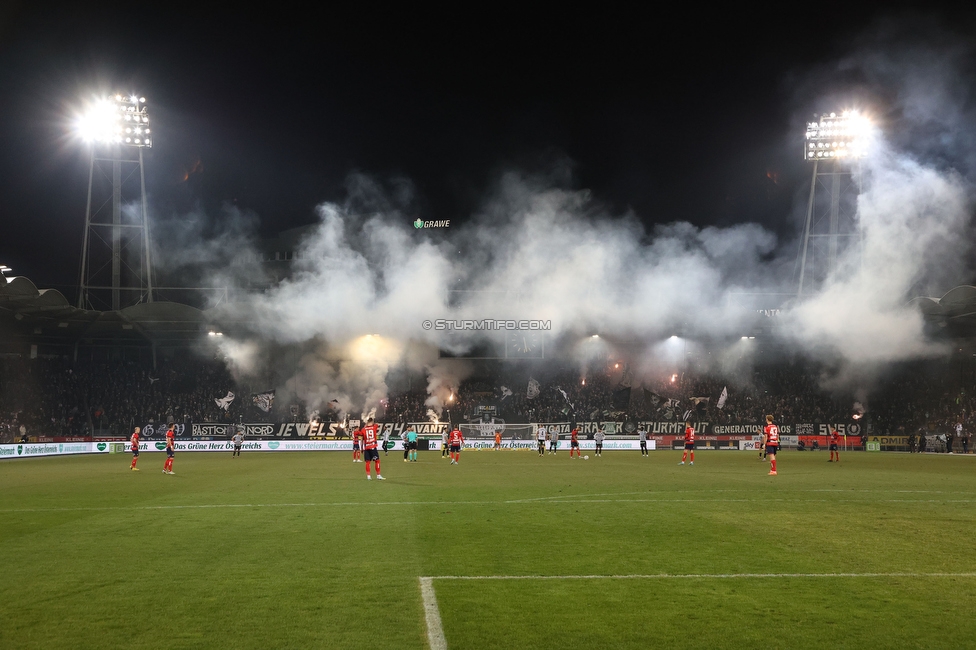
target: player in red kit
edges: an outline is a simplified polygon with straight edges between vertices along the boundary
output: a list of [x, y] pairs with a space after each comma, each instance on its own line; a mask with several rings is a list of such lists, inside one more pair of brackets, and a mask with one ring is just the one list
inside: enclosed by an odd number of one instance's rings
[[682, 460], [678, 465], [684, 465], [690, 451], [690, 465], [694, 464], [695, 432], [694, 428], [691, 425], [691, 421], [686, 421], [685, 424], [686, 425], [684, 441], [685, 441], [684, 450]]
[[763, 441], [765, 448], [767, 457], [769, 458], [771, 464], [771, 468], [768, 475], [777, 475], [776, 453], [778, 452], [779, 442], [779, 430], [778, 426], [774, 424], [772, 415], [767, 415], [766, 420], [767, 424], [764, 428], [763, 435]]
[[167, 457], [164, 463], [163, 473], [171, 475], [175, 474], [172, 470], [175, 453], [175, 435], [174, 424], [169, 424], [166, 434], [166, 451]]
[[463, 445], [464, 439], [463, 435], [459, 429], [456, 426], [449, 434], [450, 453], [451, 459], [451, 464], [458, 464], [462, 445]]
[[828, 439], [830, 455], [830, 460], [827, 462], [833, 462], [835, 458], [838, 463], [839, 461], [839, 448], [840, 434], [832, 427]]
[[130, 466], [130, 470], [135, 471], [139, 471], [136, 466], [139, 455], [139, 440], [141, 431], [140, 427], [135, 427], [134, 431], [130, 439], [131, 449], [133, 456], [132, 461]]
[[575, 451], [577, 459], [580, 458], [580, 447], [578, 437], [578, 428], [574, 427], [571, 433], [571, 437], [570, 458], [573, 459], [573, 452]]
[[367, 419], [367, 425], [358, 432], [361, 436], [363, 444], [366, 474], [368, 480], [371, 480], [370, 469], [370, 460], [375, 462], [376, 475], [378, 480], [385, 480], [380, 473], [380, 460], [378, 450], [378, 431], [379, 427], [374, 422], [373, 418]]
[[360, 439], [361, 439], [363, 433], [363, 429], [358, 429], [354, 431], [352, 436], [353, 440], [353, 462], [361, 462]]

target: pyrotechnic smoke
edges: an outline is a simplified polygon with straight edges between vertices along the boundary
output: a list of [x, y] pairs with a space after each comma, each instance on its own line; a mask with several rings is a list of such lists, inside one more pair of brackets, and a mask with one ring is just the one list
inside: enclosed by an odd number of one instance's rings
[[427, 392], [429, 396], [425, 401], [425, 405], [431, 408], [439, 419], [445, 408], [450, 409], [456, 398], [461, 382], [473, 373], [474, 368], [470, 362], [460, 361], [446, 361], [442, 361], [427, 367]]
[[169, 286], [247, 287], [253, 284], [261, 285], [265, 280], [261, 264], [256, 262], [256, 256], [253, 251], [253, 243], [259, 220], [255, 213], [241, 210], [231, 204], [224, 204], [219, 215], [212, 219], [202, 208], [186, 213], [156, 218], [152, 225], [152, 235], [158, 251], [153, 260], [156, 273]]
[[[438, 235], [412, 227], [413, 189], [400, 178], [391, 190], [363, 175], [350, 176], [348, 204], [318, 206], [320, 222], [299, 249], [293, 277], [239, 305], [241, 316], [253, 322], [256, 335], [280, 344], [301, 345], [315, 341], [287, 386], [316, 409], [337, 398], [346, 413], [374, 407], [386, 396], [389, 369], [400, 365], [428, 373], [428, 404], [438, 415], [470, 369], [434, 362], [437, 348], [470, 349], [492, 338], [482, 331], [442, 332], [421, 325], [439, 319], [538, 319], [551, 322], [550, 341], [575, 341], [599, 331], [602, 339], [643, 342], [644, 356], [634, 367], [657, 368], [655, 344], [678, 332], [718, 348], [715, 367], [748, 381], [752, 362], [739, 343], [756, 316], [736, 301], [738, 293], [791, 291], [796, 242], [781, 242], [758, 224], [700, 228], [687, 223], [670, 223], [647, 230], [633, 214], [613, 214], [589, 194], [513, 172], [501, 177], [476, 215]], [[861, 383], [886, 363], [942, 353], [942, 348], [925, 338], [921, 316], [907, 304], [919, 292], [940, 294], [964, 278], [970, 221], [971, 175], [976, 157], [974, 109], [963, 107], [972, 90], [953, 88], [953, 71], [972, 60], [964, 46], [917, 46], [911, 55], [897, 41], [888, 45], [875, 39], [839, 64], [825, 66], [860, 78], [865, 95], [888, 104], [880, 138], [857, 174], [862, 187], [858, 208], [862, 255], [848, 251], [824, 284], [784, 313], [776, 331], [793, 350], [830, 363], [834, 370], [827, 380], [838, 386]], [[844, 93], [830, 89], [819, 71], [811, 81], [835, 99]], [[366, 354], [361, 348], [367, 333], [384, 345]], [[592, 350], [579, 348], [579, 366], [584, 369]], [[821, 107], [804, 103], [804, 115]], [[569, 344], [553, 351], [571, 355]], [[894, 128], [901, 129], [895, 138], [884, 135]]]

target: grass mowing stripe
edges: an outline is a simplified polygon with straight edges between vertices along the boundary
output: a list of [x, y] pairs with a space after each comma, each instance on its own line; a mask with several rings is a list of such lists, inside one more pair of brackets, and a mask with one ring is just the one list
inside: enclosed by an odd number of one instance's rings
[[[340, 454], [298, 452], [287, 455], [177, 455], [180, 478], [128, 471], [129, 458], [109, 455], [0, 464], [0, 545], [5, 549], [0, 601], [9, 603], [0, 630], [0, 647], [149, 648], [358, 648], [420, 650], [430, 646], [419, 576], [429, 577], [447, 646], [506, 650], [584, 647], [644, 650], [649, 647], [693, 648], [816, 647], [969, 647], [976, 636], [976, 621], [945, 615], [966, 602], [976, 602], [976, 579], [955, 573], [976, 571], [972, 555], [976, 475], [966, 463], [946, 458], [859, 454], [839, 467], [802, 454], [784, 455], [779, 481], [743, 454], [714, 455], [693, 474], [673, 465], [673, 456], [608, 455], [603, 465], [546, 461], [528, 456], [475, 454], [460, 469], [441, 460], [385, 467], [383, 484], [362, 480], [362, 469]], [[676, 577], [608, 580], [613, 574], [682, 576], [757, 575], [753, 578]], [[525, 579], [546, 572], [592, 579]], [[442, 579], [435, 576], [513, 576], [508, 579]], [[879, 577], [823, 577], [826, 572], [875, 574]]]
[[796, 498], [712, 499], [692, 498], [614, 499], [571, 498], [565, 497], [558, 500], [452, 501], [396, 501], [362, 502], [274, 503], [218, 504], [189, 504], [142, 506], [95, 506], [64, 508], [40, 508], [0, 509], [0, 514], [27, 513], [107, 511], [168, 510], [238, 508], [290, 508], [315, 507], [396, 506], [499, 505], [574, 505], [590, 503], [598, 504], [615, 503], [762, 503], [775, 502], [804, 503], [857, 503], [861, 504], [878, 503], [951, 503], [955, 504], [972, 503], [976, 500], [966, 499], [885, 499], [879, 500], [857, 499], [810, 499]]
[[75, 508], [22, 508], [0, 509], [0, 514], [7, 514], [31, 512], [98, 512], [120, 510], [191, 510], [221, 508], [325, 508], [359, 506], [456, 506], [460, 505], [479, 506], [512, 505], [577, 505], [583, 503], [786, 503], [973, 503], [973, 499], [882, 499], [878, 502], [861, 499], [776, 499], [771, 498], [753, 499], [579, 499], [563, 498], [558, 501], [544, 501], [540, 500], [526, 501], [521, 500], [509, 501], [343, 501], [319, 503], [223, 503], [156, 506], [83, 506]]

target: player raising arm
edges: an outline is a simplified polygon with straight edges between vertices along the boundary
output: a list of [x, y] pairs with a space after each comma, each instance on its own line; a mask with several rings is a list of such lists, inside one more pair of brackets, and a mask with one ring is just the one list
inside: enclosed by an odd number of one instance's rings
[[766, 452], [771, 464], [771, 469], [768, 474], [771, 475], [777, 475], [776, 455], [779, 445], [779, 430], [778, 426], [774, 424], [772, 415], [767, 415], [766, 420], [767, 424], [764, 428], [763, 442]]
[[380, 473], [380, 460], [378, 450], [378, 425], [375, 424], [373, 418], [369, 418], [366, 425], [358, 432], [362, 437], [367, 480], [371, 480], [370, 469], [370, 460], [374, 461], [376, 474], [378, 480], [385, 480]]
[[131, 471], [139, 471], [136, 466], [139, 455], [139, 441], [141, 429], [140, 427], [135, 427], [134, 431], [130, 439], [131, 449], [133, 456], [130, 468]]

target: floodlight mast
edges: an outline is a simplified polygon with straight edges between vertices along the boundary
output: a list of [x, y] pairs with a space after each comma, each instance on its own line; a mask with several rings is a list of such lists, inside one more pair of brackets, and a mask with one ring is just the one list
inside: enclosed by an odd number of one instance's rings
[[807, 124], [803, 155], [805, 160], [813, 163], [813, 167], [802, 248], [799, 258], [799, 279], [797, 295], [802, 295], [812, 275], [822, 282], [836, 267], [838, 253], [851, 244], [859, 244], [860, 234], [856, 219], [856, 199], [860, 189], [857, 185], [852, 170], [867, 153], [871, 128], [870, 121], [857, 111], [851, 110], [839, 114], [833, 113], [825, 114]]
[[[152, 131], [144, 97], [133, 94], [117, 94], [111, 97], [96, 99], [77, 123], [78, 134], [90, 145], [89, 181], [79, 287], [78, 308], [107, 308], [114, 310], [140, 302], [153, 302], [153, 272], [144, 168], [144, 149], [152, 147], [154, 135]], [[109, 204], [109, 197], [93, 197], [96, 180], [111, 179], [112, 222], [99, 220], [100, 211]], [[123, 223], [123, 201], [137, 204], [136, 218], [129, 223]], [[136, 166], [139, 173], [138, 191], [134, 187]], [[104, 196], [106, 187], [98, 182], [97, 188]], [[103, 236], [110, 232], [110, 242]], [[106, 270], [111, 266], [110, 279]], [[111, 174], [106, 173], [110, 162]], [[123, 301], [122, 292], [128, 292]], [[122, 235], [133, 230], [134, 234]], [[123, 166], [127, 173], [123, 176]], [[100, 173], [96, 178], [96, 168]]]

